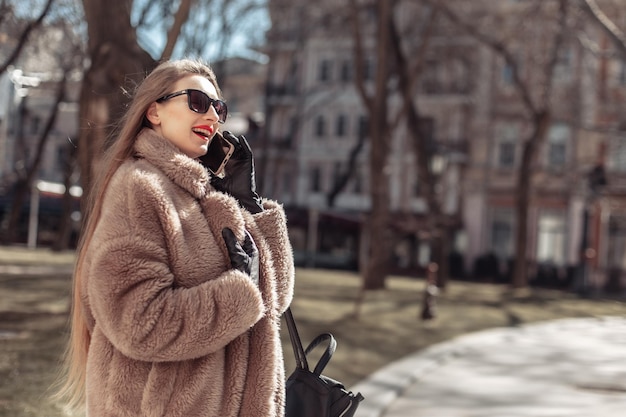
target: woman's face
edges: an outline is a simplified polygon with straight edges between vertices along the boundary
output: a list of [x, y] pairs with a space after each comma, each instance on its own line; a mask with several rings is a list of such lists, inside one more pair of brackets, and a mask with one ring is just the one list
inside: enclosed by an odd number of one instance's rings
[[[206, 154], [209, 144], [217, 130], [219, 117], [214, 107], [210, 106], [208, 111], [203, 114], [192, 111], [189, 107], [187, 94], [182, 94], [160, 102], [156, 102], [151, 105], [146, 115], [156, 132], [160, 134], [191, 158], [196, 158]], [[206, 78], [200, 75], [191, 75], [181, 79], [175, 83], [168, 93], [174, 93], [182, 90], [191, 89], [201, 90], [207, 94], [210, 98], [217, 99], [218, 95], [215, 86]]]

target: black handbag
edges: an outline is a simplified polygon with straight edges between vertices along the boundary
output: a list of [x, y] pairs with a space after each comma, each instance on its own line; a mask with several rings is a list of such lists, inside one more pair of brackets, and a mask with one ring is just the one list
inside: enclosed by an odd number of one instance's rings
[[[365, 398], [359, 393], [355, 394], [345, 389], [343, 384], [321, 374], [331, 358], [336, 348], [336, 341], [332, 334], [328, 333], [321, 334], [314, 339], [304, 351], [291, 310], [288, 308], [284, 314], [296, 360], [296, 369], [288, 378], [286, 384], [286, 410], [285, 417], [353, 417], [359, 404]], [[322, 356], [312, 372], [310, 372], [306, 356], [322, 342], [327, 342], [328, 344]]]

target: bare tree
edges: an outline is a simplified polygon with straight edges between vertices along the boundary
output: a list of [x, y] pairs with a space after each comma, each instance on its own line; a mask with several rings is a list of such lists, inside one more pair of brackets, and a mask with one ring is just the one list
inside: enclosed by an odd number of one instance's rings
[[[439, 265], [439, 285], [444, 287], [447, 281], [448, 257], [450, 250], [452, 217], [443, 212], [438, 191], [438, 180], [431, 169], [437, 146], [430, 134], [425, 117], [420, 112], [417, 101], [420, 78], [430, 50], [430, 40], [436, 27], [437, 13], [426, 7], [408, 2], [392, 2], [386, 18], [377, 10], [378, 21], [376, 42], [377, 50], [377, 75], [386, 79], [384, 88], [382, 79], [377, 77], [375, 91], [368, 90], [362, 74], [364, 50], [362, 33], [365, 28], [358, 20], [359, 6], [352, 1], [353, 36], [355, 44], [356, 84], [368, 113], [378, 123], [369, 126], [371, 149], [369, 172], [372, 179], [371, 199], [379, 202], [373, 205], [370, 216], [378, 220], [368, 233], [376, 239], [369, 238], [370, 254], [376, 253], [378, 258], [373, 261], [377, 263], [374, 268], [368, 263], [364, 272], [364, 289], [375, 289], [384, 286], [394, 236], [382, 234], [383, 227], [389, 233], [391, 226], [389, 219], [389, 195], [380, 191], [378, 187], [389, 187], [389, 177], [380, 174], [385, 172], [388, 163], [390, 134], [394, 127], [404, 120], [408, 128], [406, 133], [413, 148], [421, 192], [427, 207], [425, 214], [428, 221], [431, 251], [431, 259]], [[348, 168], [329, 197], [335, 197], [349, 178], [355, 157], [362, 144], [358, 141], [349, 160]], [[402, 104], [395, 114], [382, 110], [371, 103], [381, 103], [387, 109], [393, 108], [391, 103], [394, 96], [399, 96]], [[404, 226], [407, 233], [418, 233], [415, 221]], [[381, 73], [381, 61], [388, 61]], [[404, 14], [410, 14], [412, 18], [408, 20]], [[417, 19], [424, 24], [414, 24]]]
[[604, 12], [595, 0], [579, 0], [580, 7], [593, 21], [601, 27], [612, 41], [615, 46], [625, 58], [626, 56], [626, 35]]
[[[497, 30], [484, 31], [472, 22], [464, 19], [449, 6], [449, 2], [427, 1], [437, 8], [451, 21], [501, 57], [511, 70], [513, 82], [527, 119], [531, 126], [530, 133], [522, 142], [522, 158], [517, 175], [516, 198], [515, 208], [516, 218], [515, 261], [512, 282], [513, 287], [523, 287], [527, 285], [527, 261], [528, 221], [529, 205], [533, 189], [533, 169], [540, 146], [545, 140], [552, 118], [552, 95], [554, 75], [560, 49], [562, 48], [567, 27], [569, 5], [566, 0], [558, 0], [557, 5], [557, 23], [550, 25], [535, 25], [536, 30], [546, 30], [545, 36], [552, 36], [542, 45], [532, 45], [538, 49], [532, 51], [536, 58], [533, 74], [528, 71], [522, 74], [519, 56], [513, 48], [521, 48], [515, 45], [515, 39], [499, 39], [493, 34]], [[551, 11], [555, 2], [541, 1], [528, 6], [528, 15], [541, 16], [543, 6]], [[544, 12], [543, 16], [552, 15]], [[523, 34], [517, 33], [520, 38]]]
[[365, 58], [363, 35], [363, 27], [360, 16], [361, 12], [355, 0], [351, 0], [355, 64], [355, 81], [368, 115], [369, 138], [370, 146], [369, 161], [371, 210], [365, 227], [366, 241], [369, 246], [363, 272], [363, 290], [368, 290], [384, 288], [386, 277], [388, 273], [392, 247], [392, 237], [389, 225], [390, 212], [389, 201], [389, 172], [386, 168], [390, 150], [390, 131], [388, 122], [390, 59], [390, 40], [389, 22], [392, 17], [392, 0], [377, 0], [374, 7], [377, 15], [375, 52], [376, 56], [376, 71], [373, 92], [369, 92], [365, 83], [364, 66]]
[[437, 280], [436, 284], [440, 287], [445, 287], [448, 279], [448, 258], [450, 251], [451, 228], [452, 223], [449, 216], [443, 212], [436, 189], [438, 182], [431, 168], [436, 146], [432, 144], [426, 134], [427, 129], [424, 125], [424, 119], [420, 113], [415, 98], [417, 96], [416, 87], [426, 59], [426, 52], [437, 21], [437, 10], [432, 13], [427, 10], [427, 23], [420, 34], [421, 43], [411, 53], [414, 59], [409, 59], [404, 47], [402, 37], [395, 19], [390, 19], [389, 26], [391, 37], [391, 42], [396, 71], [399, 81], [398, 90], [402, 96], [403, 104], [403, 110], [408, 128], [408, 133], [412, 138], [413, 151], [416, 157], [417, 167], [423, 197], [427, 205], [427, 215], [430, 230], [431, 242], [431, 260], [437, 264]]
[[[40, 27], [45, 17], [48, 15], [55, 0], [47, 0], [43, 9], [35, 20], [28, 22], [19, 35], [16, 46], [6, 59], [0, 65], [0, 74], [5, 72], [10, 65], [14, 63], [27, 43], [30, 35], [36, 28]], [[0, 9], [2, 15], [2, 19], [9, 15], [10, 7], [3, 2], [2, 6]], [[0, 23], [2, 23], [1, 19]]]

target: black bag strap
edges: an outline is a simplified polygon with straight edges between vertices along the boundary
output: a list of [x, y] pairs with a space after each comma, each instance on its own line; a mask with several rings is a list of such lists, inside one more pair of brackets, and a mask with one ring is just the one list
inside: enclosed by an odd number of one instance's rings
[[317, 346], [324, 341], [328, 340], [328, 345], [325, 350], [322, 356], [318, 362], [313, 372], [317, 375], [320, 376], [323, 370], [329, 362], [336, 349], [337, 344], [335, 339], [332, 334], [328, 333], [324, 333], [317, 336], [309, 345], [305, 350], [305, 355], [307, 355]]
[[321, 375], [323, 370], [329, 362], [336, 349], [337, 344], [335, 339], [331, 333], [324, 333], [319, 335], [307, 346], [306, 351], [303, 347], [297, 329], [297, 327], [290, 308], [288, 308], [284, 314], [287, 324], [294, 353], [296, 360], [297, 367], [309, 371], [308, 362], [306, 356], [316, 347], [321, 343], [328, 340], [328, 344], [322, 356], [318, 362], [313, 372], [317, 375]]
[[308, 363], [306, 358], [306, 354], [302, 346], [301, 340], [298, 333], [295, 321], [290, 308], [286, 308], [288, 309], [284, 312], [284, 316], [286, 320], [291, 342], [294, 353], [295, 358], [297, 367], [308, 371], [309, 369]]

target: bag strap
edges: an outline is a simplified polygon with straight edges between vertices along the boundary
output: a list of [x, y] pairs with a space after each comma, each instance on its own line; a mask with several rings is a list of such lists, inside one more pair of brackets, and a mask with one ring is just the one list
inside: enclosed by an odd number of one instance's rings
[[337, 344], [333, 335], [329, 333], [324, 333], [319, 335], [307, 346], [306, 350], [303, 349], [294, 318], [290, 308], [287, 309], [284, 314], [286, 320], [293, 349], [296, 360], [297, 366], [302, 369], [309, 371], [308, 362], [306, 356], [316, 347], [321, 343], [328, 340], [328, 344], [322, 356], [318, 362], [313, 372], [319, 376], [330, 360], [336, 349]]
[[298, 333], [295, 321], [290, 308], [286, 308], [288, 309], [283, 314], [286, 320], [291, 342], [294, 353], [295, 358], [297, 367], [309, 371], [308, 363], [306, 358], [306, 354], [302, 346], [301, 340]]
[[317, 346], [322, 342], [328, 340], [328, 345], [319, 361], [318, 362], [313, 372], [319, 376], [329, 362], [336, 349], [337, 344], [335, 339], [332, 334], [328, 333], [324, 333], [317, 336], [309, 345], [305, 350], [305, 356], [309, 353]]

